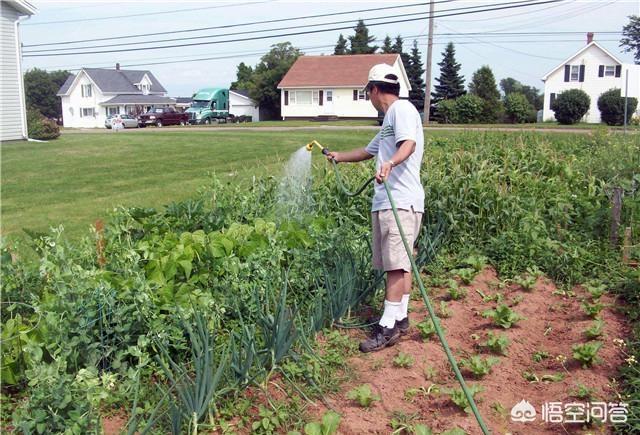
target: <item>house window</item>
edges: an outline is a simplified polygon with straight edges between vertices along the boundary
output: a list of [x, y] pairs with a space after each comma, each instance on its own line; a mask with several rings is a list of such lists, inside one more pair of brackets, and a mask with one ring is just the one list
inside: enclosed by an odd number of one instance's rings
[[331, 90], [327, 90], [326, 93], [326, 101], [328, 102], [332, 102], [333, 98], [332, 97], [332, 92]]
[[578, 65], [571, 65], [570, 76], [570, 81], [579, 81], [580, 70], [580, 66]]
[[315, 91], [312, 91], [312, 100], [313, 98], [312, 104], [315, 105], [319, 105], [319, 94], [317, 90], [313, 90]]
[[81, 108], [81, 117], [95, 117], [95, 112], [93, 107], [89, 108]]
[[312, 103], [312, 91], [295, 91], [294, 94], [295, 94], [294, 103], [300, 105], [311, 105]]
[[149, 93], [150, 89], [150, 85], [148, 84], [142, 84], [141, 87], [142, 92], [145, 96], [146, 95]]
[[86, 85], [81, 85], [81, 91], [82, 97], [91, 97], [92, 95], [92, 88], [91, 84], [84, 84]]
[[107, 116], [117, 115], [119, 112], [119, 107], [117, 106], [113, 107], [107, 107]]
[[615, 66], [611, 65], [607, 65], [604, 69], [604, 76], [607, 77], [614, 77], [615, 75]]

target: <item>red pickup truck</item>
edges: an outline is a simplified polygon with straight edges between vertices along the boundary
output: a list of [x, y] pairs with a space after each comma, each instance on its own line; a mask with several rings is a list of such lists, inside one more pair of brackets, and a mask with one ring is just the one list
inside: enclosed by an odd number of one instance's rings
[[163, 107], [161, 108], [152, 108], [149, 112], [139, 115], [138, 122], [140, 127], [145, 127], [148, 125], [155, 125], [160, 128], [164, 125], [186, 125], [188, 122], [189, 114], [185, 113], [176, 112], [174, 108], [170, 107]]

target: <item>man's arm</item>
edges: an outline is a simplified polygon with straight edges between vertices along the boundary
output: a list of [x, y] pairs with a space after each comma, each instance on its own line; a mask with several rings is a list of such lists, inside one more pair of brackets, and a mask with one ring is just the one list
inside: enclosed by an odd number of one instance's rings
[[344, 162], [357, 162], [366, 160], [370, 159], [374, 156], [369, 153], [363, 148], [356, 149], [344, 152], [329, 152], [327, 156], [328, 159], [334, 159], [337, 163]]
[[387, 178], [393, 167], [398, 165], [405, 161], [415, 150], [416, 146], [416, 142], [412, 140], [406, 140], [402, 142], [397, 146], [397, 150], [392, 157], [390, 161], [383, 162], [378, 173], [376, 175], [376, 179], [378, 183]]

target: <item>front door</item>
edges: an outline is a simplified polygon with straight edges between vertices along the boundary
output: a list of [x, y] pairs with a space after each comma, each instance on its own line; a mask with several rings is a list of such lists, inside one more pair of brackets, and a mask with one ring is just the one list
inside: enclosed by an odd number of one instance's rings
[[324, 112], [325, 115], [333, 115], [335, 114], [333, 104], [333, 90], [325, 90], [324, 93], [324, 99], [325, 101], [323, 102]]

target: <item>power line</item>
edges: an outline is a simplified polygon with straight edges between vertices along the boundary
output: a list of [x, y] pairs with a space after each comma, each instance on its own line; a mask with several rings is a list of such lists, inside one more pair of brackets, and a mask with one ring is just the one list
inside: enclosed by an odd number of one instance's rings
[[[60, 56], [90, 54], [96, 54], [133, 51], [150, 50], [192, 46], [209, 45], [256, 40], [298, 35], [319, 33], [331, 31], [351, 29], [353, 27], [349, 26], [347, 27], [337, 27], [331, 28], [288, 33], [227, 40], [189, 43], [150, 47], [131, 48], [127, 49], [103, 50], [88, 52], [57, 53], [43, 54], [25, 54], [24, 57], [31, 57]], [[560, 2], [566, 0], [548, 0], [537, 2], [528, 2], [525, 4], [517, 4], [471, 11], [456, 12], [449, 14], [439, 15], [435, 18], [447, 16], [461, 15], [486, 12], [497, 10], [509, 9], [534, 6], [544, 4]], [[369, 26], [375, 26], [416, 21], [424, 18], [411, 18], [400, 20], [393, 20], [370, 24]]]
[[[84, 42], [90, 42], [141, 37], [157, 36], [161, 35], [193, 32], [246, 26], [260, 24], [268, 24], [305, 19], [325, 17], [338, 15], [394, 9], [427, 5], [429, 3], [416, 3], [385, 7], [373, 8], [321, 14], [266, 20], [242, 23], [187, 29], [150, 33], [88, 39], [72, 41], [65, 41], [37, 44], [23, 45], [23, 47], [28, 47], [43, 46], [65, 44], [72, 44]], [[457, 0], [441, 0], [436, 3], [449, 3]]]
[[121, 15], [117, 16], [99, 17], [92, 18], [74, 19], [31, 23], [20, 24], [23, 26], [32, 26], [52, 24], [68, 23], [77, 22], [98, 21], [125, 18], [156, 15], [160, 15], [178, 13], [187, 12], [210, 9], [217, 9], [240, 6], [264, 3], [275, 1], [276, 0], [266, 0], [264, 1], [250, 2], [234, 4], [203, 7], [178, 10], [155, 12], [151, 12], [136, 14]]

